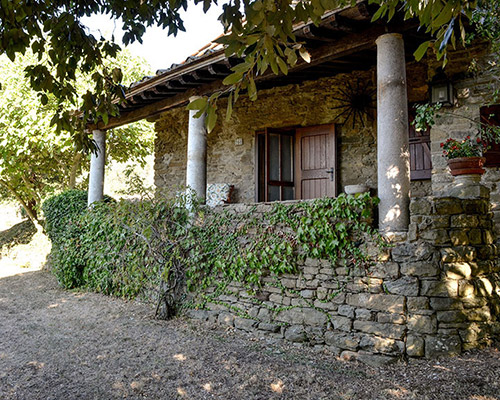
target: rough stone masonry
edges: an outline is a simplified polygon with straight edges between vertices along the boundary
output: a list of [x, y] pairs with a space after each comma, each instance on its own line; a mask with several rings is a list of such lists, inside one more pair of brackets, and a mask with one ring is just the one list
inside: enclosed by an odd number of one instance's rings
[[[230, 285], [228, 294], [222, 295], [205, 310], [191, 310], [190, 316], [262, 335], [317, 346], [325, 346], [344, 358], [356, 358], [362, 361], [384, 363], [403, 357], [434, 357], [458, 354], [465, 350], [488, 344], [500, 331], [498, 320], [500, 313], [500, 278], [488, 192], [481, 189], [481, 196], [473, 198], [462, 192], [460, 197], [425, 197], [411, 200], [411, 220], [409, 232], [393, 236], [393, 247], [378, 256], [379, 261], [367, 271], [350, 271], [343, 265], [332, 265], [326, 260], [306, 259], [297, 275], [282, 275], [281, 282], [283, 289], [267, 284], [255, 298], [237, 284]], [[223, 206], [235, 213], [247, 213], [254, 205], [238, 204]], [[255, 209], [257, 215], [270, 211], [272, 204], [259, 204]]]

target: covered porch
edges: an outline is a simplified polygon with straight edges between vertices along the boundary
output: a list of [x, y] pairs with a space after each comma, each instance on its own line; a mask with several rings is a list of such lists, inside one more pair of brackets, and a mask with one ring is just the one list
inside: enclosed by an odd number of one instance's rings
[[[424, 37], [416, 31], [416, 24], [396, 17], [390, 25], [371, 23], [373, 12], [365, 2], [354, 7], [326, 13], [320, 26], [306, 25], [296, 27], [296, 35], [306, 43], [311, 55], [311, 64], [301, 61], [286, 75], [266, 74], [257, 78], [259, 99], [254, 103], [242, 97], [228, 122], [220, 111], [217, 127], [207, 136], [203, 116], [197, 119], [184, 108], [196, 96], [209, 95], [222, 87], [222, 80], [239, 61], [225, 57], [223, 48], [210, 46], [191, 58], [133, 86], [127, 93], [127, 102], [121, 106], [121, 116], [93, 127], [94, 137], [104, 155], [106, 130], [145, 118], [156, 121], [157, 137], [155, 156], [156, 187], [170, 193], [183, 187], [191, 187], [201, 199], [206, 197], [208, 184], [225, 184], [235, 188], [233, 202], [261, 202], [295, 200], [338, 195], [346, 185], [364, 184], [381, 199], [379, 207], [379, 228], [385, 231], [404, 231], [408, 229], [410, 189], [430, 194], [430, 146], [428, 142], [410, 143], [408, 103], [428, 100], [427, 67], [413, 62], [413, 52]], [[102, 198], [104, 177], [104, 158], [98, 155], [92, 158], [89, 203]], [[221, 98], [218, 110], [225, 110], [225, 100]], [[411, 185], [411, 175], [417, 176]]]

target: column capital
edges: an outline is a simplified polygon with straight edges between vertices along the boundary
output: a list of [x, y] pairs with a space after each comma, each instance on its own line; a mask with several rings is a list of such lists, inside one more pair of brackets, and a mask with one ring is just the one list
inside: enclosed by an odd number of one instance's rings
[[390, 38], [399, 39], [403, 39], [403, 35], [400, 33], [387, 33], [380, 35], [375, 41], [375, 42], [378, 46], [380, 40], [381, 41], [386, 40]]

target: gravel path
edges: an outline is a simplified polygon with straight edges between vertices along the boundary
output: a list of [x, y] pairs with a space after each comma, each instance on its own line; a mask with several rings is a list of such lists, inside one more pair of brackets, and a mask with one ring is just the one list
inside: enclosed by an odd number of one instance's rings
[[151, 319], [152, 310], [142, 305], [90, 293], [68, 292], [61, 290], [48, 272], [39, 271], [0, 279], [0, 399], [113, 399], [118, 398], [141, 399], [421, 399], [448, 399], [489, 400], [500, 399], [500, 352], [492, 348], [441, 361], [417, 361], [377, 369], [356, 363], [339, 361], [326, 351], [271, 342], [220, 328], [211, 328], [181, 319], [165, 322]]

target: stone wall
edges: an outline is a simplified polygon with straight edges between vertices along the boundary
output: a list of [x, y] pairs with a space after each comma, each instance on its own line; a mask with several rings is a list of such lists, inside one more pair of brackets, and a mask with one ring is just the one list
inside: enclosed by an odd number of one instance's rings
[[[325, 124], [336, 124], [339, 171], [339, 191], [346, 185], [366, 184], [376, 191], [377, 178], [375, 110], [372, 110], [371, 118], [366, 119], [363, 124], [359, 120], [353, 125], [352, 119], [341, 125], [344, 120], [335, 118], [345, 109], [337, 108], [343, 104], [338, 98], [343, 97], [338, 88], [345, 89], [348, 83], [353, 86], [370, 82], [369, 89], [375, 89], [371, 83], [375, 81], [375, 70], [364, 72], [356, 72], [265, 90], [259, 91], [258, 101], [252, 103], [245, 95], [239, 99], [228, 122], [225, 117], [226, 101], [221, 98], [218, 114], [218, 124], [208, 136], [208, 158], [207, 175], [208, 183], [229, 183], [235, 186], [235, 202], [255, 202], [255, 133], [266, 128], [298, 127]], [[157, 138], [155, 148], [155, 183], [158, 188], [167, 192], [175, 191], [185, 184], [187, 141], [188, 112], [181, 107], [162, 114], [156, 122]], [[420, 101], [427, 88], [421, 64], [410, 64], [409, 68], [411, 77], [410, 101]], [[414, 182], [412, 190], [419, 195], [431, 194], [429, 181]]]
[[[432, 357], [457, 354], [465, 350], [489, 343], [494, 332], [498, 333], [500, 282], [488, 198], [469, 199], [425, 197], [411, 200], [411, 227], [408, 233], [396, 235], [392, 238], [394, 246], [379, 256], [379, 261], [367, 271], [351, 270], [341, 263], [334, 265], [325, 260], [307, 259], [299, 267], [300, 275], [283, 275], [278, 286], [269, 278], [264, 278], [265, 284], [254, 297], [238, 284], [232, 285], [205, 310], [190, 310], [191, 317], [230, 326], [257, 334], [318, 346], [325, 346], [345, 358], [356, 358], [366, 362], [383, 363], [402, 357]], [[251, 205], [239, 204], [225, 207], [235, 213], [249, 212]], [[255, 211], [257, 215], [271, 210], [270, 204], [259, 204]]]
[[[431, 146], [433, 170], [432, 175], [432, 194], [437, 195], [445, 193], [454, 185], [454, 180], [447, 167], [447, 161], [442, 155], [440, 144], [450, 137], [457, 139], [464, 139], [467, 135], [474, 136], [478, 133], [478, 123], [480, 116], [480, 108], [491, 103], [493, 93], [498, 87], [498, 78], [487, 72], [490, 60], [488, 44], [480, 44], [472, 48], [458, 51], [451, 53], [450, 61], [446, 68], [446, 73], [451, 79], [453, 83], [456, 97], [454, 106], [443, 108], [436, 120], [436, 124], [431, 130]], [[492, 210], [494, 214], [494, 222], [498, 233], [500, 233], [500, 171], [496, 168], [488, 168], [481, 182], [491, 190], [491, 196]], [[429, 82], [440, 64], [434, 61], [429, 65], [428, 74]], [[470, 70], [472, 60], [477, 60], [475, 67], [476, 73]]]

